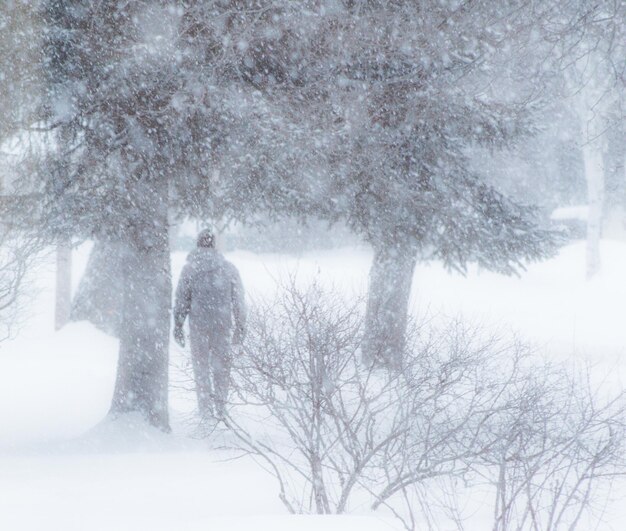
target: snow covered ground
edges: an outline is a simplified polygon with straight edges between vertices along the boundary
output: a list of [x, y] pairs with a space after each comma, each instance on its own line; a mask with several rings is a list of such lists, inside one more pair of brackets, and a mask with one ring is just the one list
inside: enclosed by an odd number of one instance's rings
[[[57, 333], [53, 329], [53, 268], [47, 263], [37, 272], [38, 294], [16, 338], [0, 344], [0, 530], [190, 530], [233, 531], [253, 529], [317, 531], [402, 529], [393, 519], [369, 514], [335, 517], [289, 516], [278, 499], [273, 478], [247, 458], [232, 460], [232, 455], [212, 442], [195, 439], [188, 417], [193, 405], [188, 393], [174, 389], [171, 404], [174, 435], [132, 430], [132, 419], [116, 423], [104, 421], [113, 389], [117, 342], [85, 323], [71, 323]], [[570, 244], [553, 260], [533, 265], [519, 278], [501, 276], [472, 268], [466, 277], [446, 272], [438, 263], [417, 267], [412, 302], [419, 313], [448, 316], [462, 315], [473, 321], [508, 332], [513, 331], [534, 343], [538, 355], [592, 365], [597, 380], [621, 388], [626, 380], [626, 328], [623, 324], [626, 302], [626, 243], [611, 241], [602, 242], [603, 270], [598, 277], [587, 283], [584, 273], [584, 242]], [[250, 297], [272, 292], [278, 279], [295, 270], [303, 281], [315, 277], [348, 293], [358, 293], [365, 288], [371, 254], [362, 248], [309, 253], [299, 257], [232, 252], [229, 257], [239, 268]], [[599, 529], [622, 529], [619, 512], [609, 508]], [[75, 252], [75, 280], [85, 264], [89, 245]], [[186, 354], [172, 343], [172, 363], [178, 367]], [[185, 261], [183, 252], [172, 256], [176, 276]]]

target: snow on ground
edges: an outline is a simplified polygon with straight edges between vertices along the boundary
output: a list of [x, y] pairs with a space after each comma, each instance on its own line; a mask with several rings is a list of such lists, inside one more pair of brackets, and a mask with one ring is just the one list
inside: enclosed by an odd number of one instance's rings
[[[251, 529], [326, 531], [358, 529], [365, 531], [401, 529], [394, 521], [375, 515], [312, 517], [287, 515], [276, 494], [274, 480], [247, 458], [232, 461], [230, 452], [215, 449], [215, 444], [190, 437], [194, 430], [188, 421], [193, 404], [188, 393], [175, 388], [171, 399], [174, 435], [133, 431], [131, 423], [104, 422], [114, 383], [117, 341], [85, 323], [72, 323], [56, 333], [53, 329], [53, 270], [49, 264], [38, 271], [38, 282], [42, 287], [17, 337], [0, 345], [0, 530], [188, 530], [235, 531]], [[622, 325], [626, 292], [626, 243], [607, 241], [602, 242], [603, 271], [589, 283], [584, 278], [584, 242], [570, 244], [554, 259], [530, 266], [520, 277], [505, 277], [472, 268], [466, 277], [446, 272], [438, 263], [418, 266], [411, 300], [418, 313], [448, 316], [462, 315], [484, 325], [518, 333], [533, 341], [539, 353], [547, 357], [587, 361], [602, 375], [610, 375], [611, 384], [621, 387], [626, 380], [626, 327]], [[308, 253], [297, 257], [281, 255], [260, 255], [239, 251], [228, 256], [239, 267], [250, 298], [271, 294], [280, 280], [296, 270], [299, 280], [315, 278], [353, 295], [365, 289], [371, 253], [363, 248]], [[75, 252], [75, 280], [85, 266], [89, 245]], [[172, 344], [174, 375], [187, 354]], [[175, 278], [186, 259], [182, 252], [172, 255]]]

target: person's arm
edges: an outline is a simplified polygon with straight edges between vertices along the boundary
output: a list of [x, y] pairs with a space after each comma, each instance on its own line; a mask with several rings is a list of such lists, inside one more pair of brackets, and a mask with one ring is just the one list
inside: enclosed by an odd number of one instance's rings
[[176, 341], [179, 345], [184, 347], [185, 341], [183, 327], [185, 320], [189, 313], [191, 305], [191, 268], [187, 263], [183, 269], [176, 289], [174, 311], [174, 336]]
[[234, 323], [235, 327], [233, 337], [233, 344], [241, 344], [245, 338], [246, 328], [246, 316], [245, 295], [240, 275], [236, 268], [233, 265], [232, 292], [231, 290]]

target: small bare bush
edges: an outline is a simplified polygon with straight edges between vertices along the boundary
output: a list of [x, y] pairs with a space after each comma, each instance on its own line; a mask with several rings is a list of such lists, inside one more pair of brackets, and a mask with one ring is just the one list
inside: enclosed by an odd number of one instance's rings
[[[271, 302], [259, 305], [252, 311], [246, 343], [234, 362], [234, 398], [224, 421], [235, 437], [238, 447], [256, 456], [278, 479], [281, 500], [291, 512], [341, 513], [361, 506], [387, 507], [410, 529], [426, 525], [437, 528], [444, 516], [462, 529], [464, 518], [454, 484], [463, 483], [465, 492], [488, 488], [493, 500], [493, 529], [557, 529], [566, 522], [574, 528], [584, 510], [590, 507], [594, 490], [601, 480], [617, 475], [624, 428], [619, 399], [600, 407], [588, 389], [556, 369], [530, 369], [527, 348], [517, 341], [505, 342], [456, 320], [439, 330], [427, 323], [412, 325], [402, 372], [361, 364], [362, 301], [351, 304], [313, 284], [303, 291], [291, 283]], [[433, 510], [438, 502], [442, 511]]]
[[505, 389], [510, 405], [507, 409], [497, 412], [491, 420], [491, 430], [498, 434], [497, 442], [488, 454], [482, 455], [476, 470], [485, 465], [486, 478], [494, 487], [494, 531], [514, 529], [547, 530], [587, 528], [589, 524], [583, 526], [584, 517], [590, 518], [601, 513], [606, 504], [612, 480], [624, 473], [624, 449], [625, 432], [624, 395], [603, 397], [594, 392], [589, 380], [582, 375], [577, 376], [561, 368], [544, 365], [533, 371], [525, 372], [524, 377]]
[[8, 216], [5, 208], [0, 214], [0, 342], [10, 337], [18, 320], [24, 293], [24, 287], [26, 275], [42, 248], [41, 241], [29, 231], [24, 230], [15, 226]]

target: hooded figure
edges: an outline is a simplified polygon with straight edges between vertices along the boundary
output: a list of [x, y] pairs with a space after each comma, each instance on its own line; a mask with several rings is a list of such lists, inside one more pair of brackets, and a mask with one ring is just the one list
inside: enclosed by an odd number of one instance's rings
[[189, 321], [191, 352], [199, 410], [202, 418], [224, 415], [230, 379], [230, 344], [241, 344], [245, 333], [245, 311], [244, 294], [240, 276], [235, 266], [226, 260], [214, 247], [214, 237], [210, 231], [206, 230], [199, 234], [196, 249], [190, 253], [181, 274], [176, 291], [174, 314], [174, 336], [178, 344], [184, 347], [185, 341], [183, 326], [185, 319], [189, 314]]

